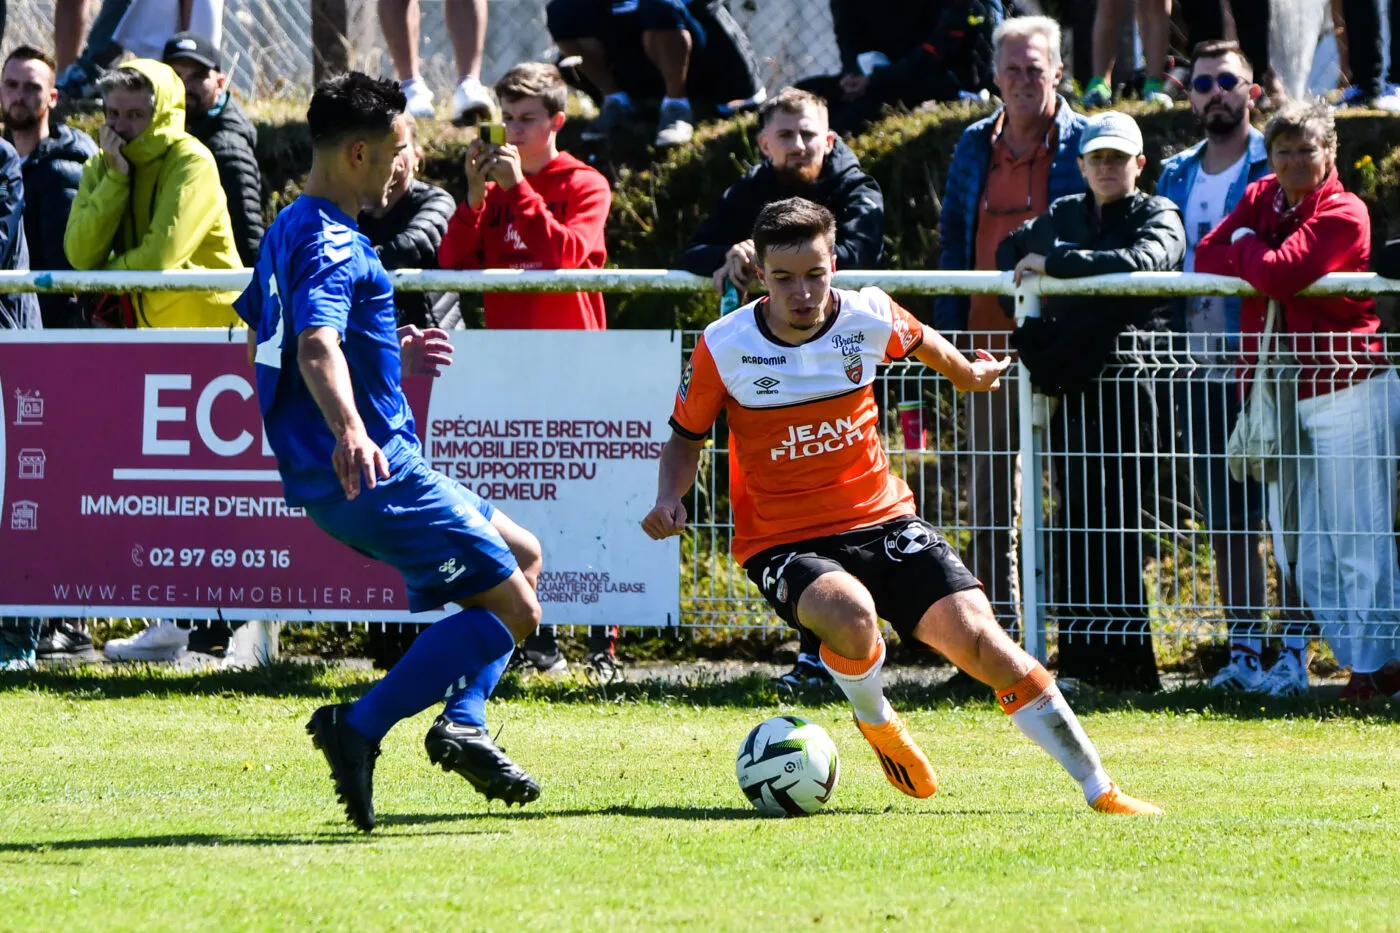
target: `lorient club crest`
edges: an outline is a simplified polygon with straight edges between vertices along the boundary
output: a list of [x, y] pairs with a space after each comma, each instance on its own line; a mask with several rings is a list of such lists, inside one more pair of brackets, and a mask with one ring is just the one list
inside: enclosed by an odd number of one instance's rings
[[846, 376], [854, 385], [860, 385], [863, 379], [863, 344], [865, 340], [865, 334], [861, 331], [854, 334], [847, 335], [838, 333], [831, 337], [833, 348], [841, 352]]
[[843, 352], [843, 359], [845, 374], [852, 383], [860, 385], [863, 375], [863, 360], [862, 353], [858, 350]]

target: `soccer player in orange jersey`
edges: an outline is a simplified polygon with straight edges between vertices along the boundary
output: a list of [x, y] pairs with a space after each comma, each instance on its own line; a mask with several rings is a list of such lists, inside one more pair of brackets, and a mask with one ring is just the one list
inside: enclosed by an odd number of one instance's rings
[[683, 532], [688, 517], [681, 498], [693, 485], [704, 440], [721, 411], [725, 412], [746, 495], [735, 499], [734, 555], [782, 619], [812, 631], [822, 640], [821, 659], [852, 705], [856, 725], [875, 751], [891, 784], [911, 797], [928, 797], [938, 790], [935, 771], [883, 694], [881, 670], [886, 653], [878, 621], [885, 617], [903, 638], [913, 638], [945, 654], [961, 669], [992, 687], [1016, 726], [1059, 762], [1082, 787], [1087, 803], [1102, 813], [1161, 814], [1159, 807], [1124, 794], [1109, 778], [1092, 743], [1046, 669], [1007, 636], [997, 623], [981, 586], [935, 528], [918, 517], [908, 485], [889, 473], [872, 387], [876, 368], [883, 360], [913, 357], [944, 375], [961, 391], [994, 391], [1010, 362], [982, 351], [971, 361], [878, 289], [832, 290], [835, 221], [828, 210], [801, 198], [770, 203], [757, 217], [753, 240], [769, 295], [709, 325], [695, 348], [676, 395], [671, 437], [662, 452], [657, 503], [641, 525], [656, 540]]

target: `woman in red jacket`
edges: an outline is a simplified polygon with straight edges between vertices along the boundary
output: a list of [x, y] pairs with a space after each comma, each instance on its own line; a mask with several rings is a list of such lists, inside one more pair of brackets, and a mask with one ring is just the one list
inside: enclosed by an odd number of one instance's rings
[[[1294, 102], [1283, 107], [1265, 128], [1265, 141], [1274, 173], [1250, 185], [1236, 209], [1198, 243], [1195, 270], [1242, 277], [1266, 297], [1244, 299], [1240, 326], [1245, 334], [1261, 334], [1270, 297], [1281, 304], [1276, 327], [1299, 361], [1297, 423], [1281, 427], [1298, 435], [1298, 584], [1340, 663], [1353, 669], [1345, 697], [1363, 699], [1399, 688], [1378, 686], [1374, 673], [1400, 654], [1400, 583], [1394, 533], [1396, 506], [1396, 459], [1400, 446], [1400, 380], [1386, 359], [1373, 298], [1299, 297], [1297, 293], [1328, 273], [1367, 271], [1370, 257], [1370, 222], [1364, 203], [1342, 188], [1335, 167], [1337, 145], [1334, 119], [1323, 103]], [[1258, 338], [1245, 337], [1244, 348], [1249, 355], [1257, 350]]]

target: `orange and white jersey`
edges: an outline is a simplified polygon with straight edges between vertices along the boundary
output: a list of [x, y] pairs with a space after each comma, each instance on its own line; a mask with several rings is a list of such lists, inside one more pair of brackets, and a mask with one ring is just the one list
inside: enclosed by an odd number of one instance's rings
[[755, 554], [771, 547], [876, 524], [915, 513], [913, 494], [902, 480], [890, 474], [880, 434], [872, 385], [879, 362], [907, 357], [922, 343], [923, 325], [880, 289], [832, 290], [833, 312], [817, 334], [797, 347], [775, 339], [764, 320], [765, 297], [709, 325], [696, 346], [677, 393], [671, 424], [680, 435], [697, 440], [706, 436], [722, 411], [726, 412], [736, 470], [730, 472], [736, 531], [731, 550], [742, 565]]

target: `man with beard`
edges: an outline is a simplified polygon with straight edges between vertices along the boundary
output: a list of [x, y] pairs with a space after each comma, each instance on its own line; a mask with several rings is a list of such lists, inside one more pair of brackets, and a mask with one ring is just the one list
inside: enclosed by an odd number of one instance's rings
[[238, 102], [227, 89], [228, 77], [223, 71], [220, 53], [209, 41], [192, 32], [181, 32], [171, 37], [164, 47], [162, 58], [179, 76], [185, 87], [186, 125], [188, 132], [206, 146], [215, 157], [221, 186], [224, 190], [238, 254], [244, 265], [250, 267], [256, 263], [260, 244], [265, 231], [262, 197], [262, 179], [255, 151], [257, 133]]
[[[811, 92], [791, 87], [783, 89], [760, 107], [758, 143], [766, 162], [754, 167], [724, 192], [714, 213], [699, 225], [677, 262], [677, 266], [698, 275], [711, 275], [716, 291], [723, 294], [729, 283], [742, 295], [758, 278], [758, 259], [751, 233], [761, 209], [772, 203], [798, 195], [825, 208], [836, 217], [835, 261], [838, 269], [870, 269], [879, 265], [883, 243], [883, 196], [875, 180], [862, 171], [854, 153], [830, 129], [826, 101]], [[818, 653], [820, 642], [809, 632], [802, 630], [798, 657], [792, 670], [777, 680], [787, 690], [830, 683]], [[740, 488], [737, 476], [731, 475], [731, 485]], [[731, 472], [738, 467], [731, 457]]]
[[[1256, 536], [1265, 513], [1265, 487], [1251, 479], [1239, 484], [1229, 474], [1224, 453], [1241, 405], [1230, 363], [1239, 358], [1240, 299], [1199, 295], [1175, 304], [1171, 329], [1188, 333], [1189, 355], [1199, 366], [1177, 396], [1178, 421], [1193, 462], [1193, 482], [1212, 541], [1221, 594], [1231, 626], [1231, 658], [1211, 684], [1226, 689], [1289, 695], [1307, 690], [1306, 637], [1289, 636], [1277, 663], [1267, 673], [1261, 668], [1262, 614], [1265, 604], [1265, 571]], [[1196, 244], [1235, 208], [1249, 183], [1270, 173], [1264, 137], [1248, 120], [1261, 96], [1251, 65], [1236, 42], [1220, 40], [1198, 44], [1195, 50], [1190, 87], [1190, 105], [1206, 133], [1206, 139], [1165, 162], [1156, 193], [1175, 202], [1183, 212], [1188, 246], [1183, 269], [1194, 272]]]
[[[45, 270], [68, 270], [72, 268], [63, 252], [63, 235], [72, 203], [79, 186], [83, 163], [98, 150], [90, 137], [63, 125], [50, 128], [50, 109], [58, 102], [53, 58], [34, 47], [21, 46], [10, 52], [0, 73], [0, 106], [4, 110], [5, 139], [12, 144], [20, 157], [25, 196], [23, 220], [30, 251], [30, 268]], [[82, 321], [78, 299], [74, 295], [47, 294], [37, 297], [45, 328], [78, 326]]]

